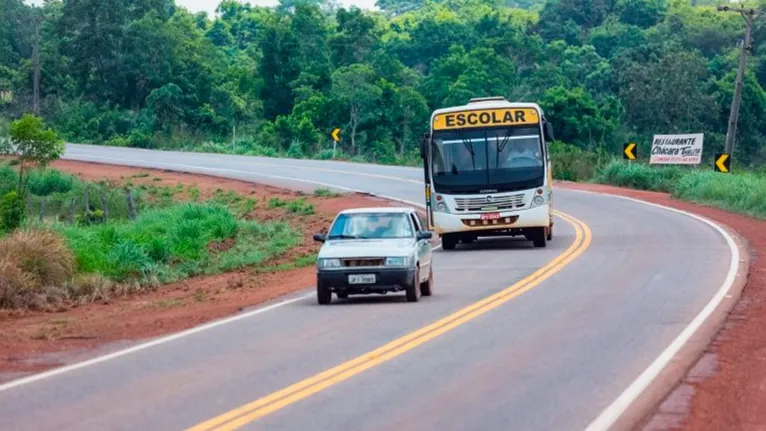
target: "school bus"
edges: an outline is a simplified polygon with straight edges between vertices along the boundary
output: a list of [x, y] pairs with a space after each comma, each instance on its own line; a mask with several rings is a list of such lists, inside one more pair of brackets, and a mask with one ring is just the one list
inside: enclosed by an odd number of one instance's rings
[[540, 106], [534, 103], [512, 103], [501, 97], [473, 98], [466, 105], [438, 109], [432, 113], [429, 132], [424, 136], [420, 151], [424, 162], [425, 188], [428, 227], [441, 237], [443, 250], [452, 250], [460, 243], [471, 243], [482, 237], [495, 236], [523, 236], [537, 247], [545, 247], [553, 235], [552, 198], [552, 179], [548, 143], [553, 140], [552, 124], [548, 123]]

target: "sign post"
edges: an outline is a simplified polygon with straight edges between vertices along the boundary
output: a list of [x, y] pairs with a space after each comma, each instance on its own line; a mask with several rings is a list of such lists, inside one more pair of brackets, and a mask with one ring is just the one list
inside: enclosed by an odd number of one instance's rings
[[340, 128], [336, 128], [331, 132], [331, 136], [333, 140], [333, 159], [335, 159], [337, 143], [341, 140], [339, 135], [341, 131], [341, 129]]
[[681, 135], [654, 135], [651, 151], [650, 164], [670, 164], [699, 165], [702, 159], [703, 143], [704, 134], [685, 134]]

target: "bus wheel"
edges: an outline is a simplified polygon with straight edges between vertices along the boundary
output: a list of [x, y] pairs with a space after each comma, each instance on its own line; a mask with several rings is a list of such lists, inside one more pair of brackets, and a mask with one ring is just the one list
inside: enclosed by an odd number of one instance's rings
[[457, 245], [458, 239], [454, 234], [446, 234], [442, 236], [442, 248], [445, 250], [451, 250], [455, 249], [456, 245]]
[[547, 233], [547, 241], [551, 241], [553, 237], [553, 227], [552, 225], [548, 228]]
[[539, 248], [544, 247], [546, 247], [547, 243], [547, 236], [546, 229], [544, 228], [539, 228], [538, 232], [533, 236], [533, 242], [534, 246]]

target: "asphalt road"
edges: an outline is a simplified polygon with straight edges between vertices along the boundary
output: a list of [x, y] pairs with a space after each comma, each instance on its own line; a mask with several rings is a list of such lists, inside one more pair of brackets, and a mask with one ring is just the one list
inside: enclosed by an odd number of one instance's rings
[[[318, 307], [311, 290], [292, 297], [291, 301], [236, 320], [111, 359], [0, 391], [0, 430], [185, 430], [372, 351], [492, 295], [509, 295], [467, 320], [447, 324], [395, 351], [362, 357], [366, 364], [268, 406], [252, 405], [238, 412], [245, 429], [316, 430], [545, 430], [584, 429], [659, 355], [709, 301], [726, 277], [731, 255], [725, 240], [710, 226], [677, 213], [612, 197], [554, 190], [555, 208], [584, 223], [574, 224], [557, 217], [554, 241], [543, 250], [519, 240], [490, 240], [451, 252], [435, 251], [435, 294], [411, 305], [398, 296], [364, 298]], [[315, 161], [284, 160], [217, 155], [161, 152], [71, 145], [64, 158], [210, 174], [309, 190], [321, 184], [363, 190], [419, 203], [423, 201], [422, 172], [416, 169]], [[552, 270], [532, 283], [529, 276], [544, 267]], [[575, 250], [569, 261], [555, 258]]]

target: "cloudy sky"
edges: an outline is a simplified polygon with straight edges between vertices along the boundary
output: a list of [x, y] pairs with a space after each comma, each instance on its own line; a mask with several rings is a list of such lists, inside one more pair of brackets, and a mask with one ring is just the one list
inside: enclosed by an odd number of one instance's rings
[[[176, 4], [183, 6], [193, 12], [206, 11], [212, 16], [221, 0], [176, 0]], [[354, 5], [362, 9], [373, 9], [376, 0], [340, 0], [339, 3], [344, 6], [349, 6]], [[278, 4], [278, 0], [248, 0], [252, 5], [271, 6]], [[34, 4], [41, 4], [43, 0], [26, 0], [27, 3]]]

